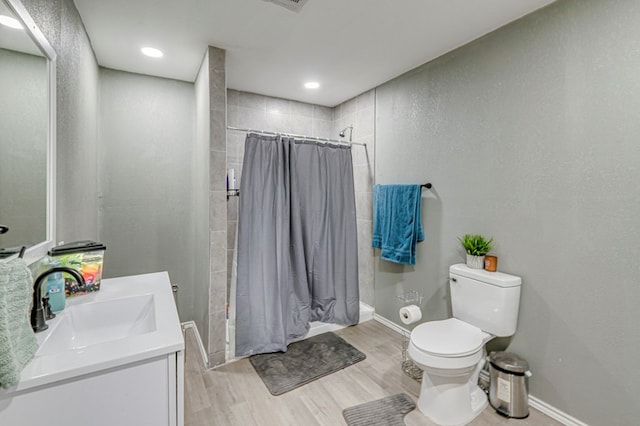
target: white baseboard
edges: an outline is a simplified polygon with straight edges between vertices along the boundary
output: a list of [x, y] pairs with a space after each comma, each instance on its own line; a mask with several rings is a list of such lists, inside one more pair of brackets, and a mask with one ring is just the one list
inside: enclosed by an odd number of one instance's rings
[[208, 368], [208, 357], [207, 352], [204, 346], [197, 328], [196, 322], [192, 321], [188, 321], [181, 324], [184, 331], [185, 330], [192, 327], [197, 343], [205, 368]]
[[[530, 407], [534, 408], [551, 418], [567, 426], [587, 426], [589, 425], [567, 414], [545, 402], [529, 394], [529, 403]], [[377, 314], [374, 314], [374, 319], [380, 323], [401, 334], [410, 334], [410, 331]], [[490, 379], [488, 371], [480, 371], [480, 377], [488, 383]]]
[[534, 408], [557, 421], [565, 425], [570, 426], [588, 426], [587, 424], [565, 413], [558, 409], [535, 397], [536, 396], [529, 395], [529, 405]]
[[374, 320], [397, 332], [401, 334], [410, 334], [409, 330], [383, 317], [377, 314], [374, 314]]

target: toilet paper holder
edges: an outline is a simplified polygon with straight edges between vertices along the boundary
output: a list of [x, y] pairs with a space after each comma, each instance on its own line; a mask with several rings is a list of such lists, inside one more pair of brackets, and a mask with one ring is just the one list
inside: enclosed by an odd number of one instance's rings
[[[402, 334], [401, 357], [401, 368], [404, 373], [416, 381], [421, 382], [422, 378], [423, 370], [418, 367], [408, 356], [408, 350], [410, 339], [410, 331], [403, 328]], [[397, 295], [397, 301], [398, 309], [400, 310], [405, 307], [412, 305], [418, 306], [421, 310], [423, 307], [424, 296], [417, 291], [413, 290]]]
[[398, 308], [399, 309], [406, 306], [411, 305], [416, 305], [422, 309], [422, 307], [424, 296], [417, 291], [413, 290], [401, 294], [397, 296]]
[[404, 325], [408, 325], [419, 322], [422, 317], [422, 307], [423, 295], [414, 290], [413, 291], [409, 291], [397, 296], [400, 320]]

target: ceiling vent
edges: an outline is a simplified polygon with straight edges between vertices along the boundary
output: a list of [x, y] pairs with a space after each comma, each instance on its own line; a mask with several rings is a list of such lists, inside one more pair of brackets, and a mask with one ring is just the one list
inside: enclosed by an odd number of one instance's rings
[[283, 7], [294, 12], [300, 12], [300, 11], [305, 4], [306, 4], [307, 0], [263, 0], [269, 2], [270, 2]]

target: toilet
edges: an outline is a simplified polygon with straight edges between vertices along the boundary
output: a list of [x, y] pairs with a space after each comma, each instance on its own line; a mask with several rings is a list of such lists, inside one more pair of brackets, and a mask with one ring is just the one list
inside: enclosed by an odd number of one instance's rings
[[408, 354], [415, 364], [424, 370], [418, 405], [419, 410], [433, 422], [443, 426], [460, 426], [471, 422], [488, 405], [487, 396], [478, 386], [478, 376], [486, 361], [485, 344], [494, 337], [505, 337], [515, 335], [520, 300], [521, 278], [513, 275], [470, 268], [462, 263], [450, 266], [449, 279], [453, 318], [422, 323], [411, 332]]

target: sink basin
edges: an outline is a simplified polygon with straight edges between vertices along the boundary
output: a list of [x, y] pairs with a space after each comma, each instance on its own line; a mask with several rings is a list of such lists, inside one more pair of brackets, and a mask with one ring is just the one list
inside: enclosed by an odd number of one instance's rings
[[72, 350], [81, 350], [88, 347], [153, 332], [156, 330], [154, 298], [152, 294], [143, 294], [134, 296], [74, 305], [69, 307], [59, 314], [57, 318], [49, 322], [51, 329], [37, 351], [36, 357], [49, 355]]
[[8, 392], [0, 388], [0, 424], [6, 424], [2, 420], [3, 409], [2, 396], [68, 380], [74, 380], [98, 372], [125, 367], [134, 363], [168, 355], [184, 349], [184, 340], [168, 273], [159, 272], [122, 277], [103, 279], [100, 291], [68, 298], [66, 302], [66, 308], [53, 319], [47, 321], [48, 329], [35, 335], [39, 348], [33, 358], [22, 370], [19, 384]]

